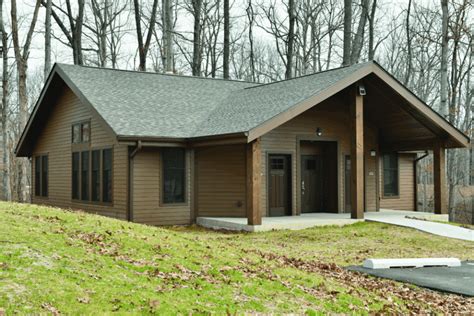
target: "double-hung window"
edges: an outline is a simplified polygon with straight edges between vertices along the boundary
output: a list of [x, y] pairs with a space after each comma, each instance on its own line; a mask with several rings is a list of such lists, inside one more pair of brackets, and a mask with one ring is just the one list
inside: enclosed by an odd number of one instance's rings
[[181, 148], [166, 148], [162, 150], [163, 178], [163, 204], [184, 203], [185, 201], [186, 184], [185, 173], [185, 150]]

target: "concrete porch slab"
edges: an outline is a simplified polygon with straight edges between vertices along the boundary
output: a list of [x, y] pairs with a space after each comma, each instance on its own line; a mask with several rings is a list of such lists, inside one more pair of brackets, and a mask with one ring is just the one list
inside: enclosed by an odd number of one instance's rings
[[262, 225], [247, 225], [247, 218], [217, 217], [198, 217], [196, 220], [197, 224], [204, 227], [214, 229], [220, 229], [236, 231], [241, 231], [256, 232], [276, 230], [299, 230], [316, 226], [323, 226], [336, 225], [341, 226], [355, 223], [363, 220], [350, 219], [350, 214], [328, 213], [313, 213], [311, 214], [302, 214], [298, 216], [268, 217], [262, 218]]

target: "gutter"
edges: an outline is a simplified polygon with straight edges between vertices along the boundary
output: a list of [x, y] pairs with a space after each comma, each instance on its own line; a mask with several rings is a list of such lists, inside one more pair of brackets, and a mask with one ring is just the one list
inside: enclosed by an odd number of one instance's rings
[[429, 155], [428, 151], [425, 151], [425, 154], [417, 158], [413, 161], [414, 175], [414, 195], [415, 211], [418, 211], [418, 194], [417, 185], [417, 162], [425, 158]]

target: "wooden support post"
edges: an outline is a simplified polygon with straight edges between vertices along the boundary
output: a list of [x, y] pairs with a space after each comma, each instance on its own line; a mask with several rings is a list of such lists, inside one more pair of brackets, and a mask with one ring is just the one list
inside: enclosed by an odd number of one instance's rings
[[352, 90], [350, 104], [350, 117], [352, 130], [351, 131], [351, 218], [356, 219], [360, 219], [364, 218], [364, 148], [364, 133], [363, 104], [363, 96], [359, 95], [357, 87]]
[[448, 214], [446, 193], [446, 176], [445, 153], [445, 149], [442, 143], [435, 143], [433, 150], [434, 162], [433, 166], [434, 170], [434, 208], [435, 214]]
[[261, 184], [261, 154], [260, 137], [251, 143], [247, 144], [247, 151], [246, 155], [247, 165], [247, 201], [246, 201], [248, 225], [262, 225], [262, 216], [260, 208]]

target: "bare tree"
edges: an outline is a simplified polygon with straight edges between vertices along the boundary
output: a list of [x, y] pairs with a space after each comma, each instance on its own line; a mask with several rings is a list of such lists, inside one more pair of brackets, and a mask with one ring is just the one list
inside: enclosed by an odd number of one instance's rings
[[174, 73], [173, 42], [174, 40], [173, 35], [174, 31], [173, 14], [173, 0], [163, 0], [162, 7], [163, 41], [164, 42], [163, 47], [164, 51], [163, 56], [164, 68], [166, 72], [170, 73]]
[[138, 69], [141, 71], [146, 71], [146, 61], [147, 55], [156, 21], [156, 15], [158, 4], [158, 0], [154, 0], [153, 3], [149, 22], [148, 29], [145, 40], [145, 42], [143, 38], [142, 28], [141, 24], [142, 24], [141, 20], [143, 15], [143, 13], [140, 7], [139, 0], [133, 0], [134, 6], [134, 10], [136, 29], [138, 45], [139, 61], [139, 65]]
[[229, 0], [225, 0], [223, 1], [224, 5], [224, 46], [223, 67], [223, 77], [226, 79], [230, 78], [229, 77], [229, 70], [230, 48], [230, 15]]
[[369, 7], [369, 0], [361, 0], [360, 4], [362, 11], [359, 18], [359, 22], [356, 34], [355, 33], [354, 39], [351, 45], [352, 47], [350, 61], [351, 59], [351, 64], [356, 64], [359, 60], [364, 41], [365, 28], [367, 20]]
[[201, 37], [201, 16], [202, 0], [192, 0], [192, 9], [193, 9], [192, 13], [194, 18], [193, 39], [193, 49], [192, 68], [192, 72], [193, 76], [201, 76], [201, 60], [202, 56]]
[[[52, 3], [53, 8], [51, 14], [59, 27], [63, 33], [67, 40], [66, 45], [72, 48], [74, 64], [81, 65], [83, 64], [83, 56], [82, 43], [84, 12], [84, 0], [77, 0], [78, 13], [75, 18], [72, 8], [70, 0], [66, 0], [65, 5], [66, 9], [59, 5]], [[62, 13], [66, 18], [68, 22], [64, 22], [58, 14], [58, 12]], [[49, 5], [43, 0], [41, 2], [43, 6], [47, 7]], [[69, 29], [66, 27], [66, 23], [69, 23]]]
[[293, 57], [294, 53], [295, 31], [295, 23], [296, 19], [295, 14], [295, 0], [288, 0], [288, 8], [289, 26], [287, 44], [287, 52], [286, 67], [285, 78], [287, 79], [292, 77]]
[[[27, 90], [27, 69], [31, 43], [36, 23], [41, 2], [38, 0], [36, 2], [32, 19], [23, 45], [20, 43], [18, 25], [17, 7], [16, 0], [11, 0], [11, 12], [12, 34], [16, 66], [17, 65], [19, 113], [19, 126], [21, 130], [25, 127], [28, 118], [29, 108]], [[25, 159], [21, 159], [20, 166], [20, 178], [19, 193], [20, 201], [27, 201], [27, 162]]]
[[3, 164], [2, 177], [3, 198], [8, 201], [11, 200], [10, 173], [10, 163], [8, 145], [8, 126], [7, 128], [9, 105], [9, 79], [10, 75], [8, 69], [9, 69], [8, 60], [8, 34], [5, 29], [3, 14], [3, 0], [0, 0], [0, 29], [2, 40], [1, 55], [2, 53], [2, 92], [1, 115], [2, 139], [2, 160]]
[[52, 0], [47, 0], [46, 4], [45, 21], [45, 47], [44, 52], [45, 50], [44, 72], [44, 79], [45, 81], [51, 69], [51, 18], [52, 4]]
[[351, 47], [352, 19], [352, 0], [344, 0], [344, 19], [343, 42], [343, 60], [342, 64], [345, 66], [350, 65], [351, 61]]
[[448, 72], [448, 0], [441, 0], [442, 16], [442, 22], [441, 45], [441, 67], [440, 72], [441, 76], [440, 80], [440, 107], [439, 111], [446, 119], [448, 116], [447, 96], [448, 90], [448, 78], [447, 80]]

